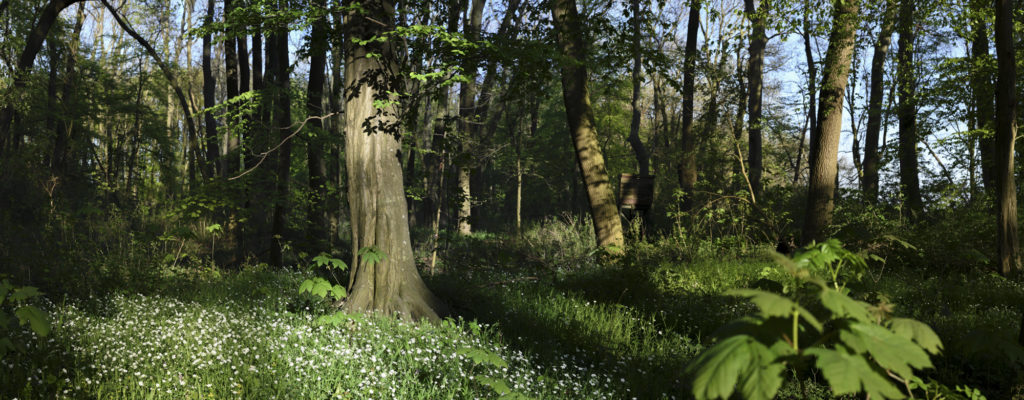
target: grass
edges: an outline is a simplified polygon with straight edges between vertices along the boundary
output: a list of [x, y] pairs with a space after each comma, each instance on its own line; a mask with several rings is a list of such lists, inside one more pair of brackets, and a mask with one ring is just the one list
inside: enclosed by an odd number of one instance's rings
[[[551, 222], [519, 239], [495, 235], [449, 240], [438, 275], [426, 276], [429, 286], [463, 317], [437, 325], [403, 323], [381, 316], [353, 316], [339, 327], [317, 324], [317, 317], [333, 310], [296, 289], [307, 274], [255, 266], [228, 273], [208, 268], [164, 269], [144, 285], [46, 303], [55, 325], [51, 336], [42, 340], [25, 330], [16, 337], [28, 349], [0, 360], [0, 398], [222, 399], [227, 398], [452, 399], [496, 397], [486, 381], [491, 378], [505, 381], [518, 393], [535, 398], [562, 399], [689, 398], [688, 380], [681, 374], [687, 363], [709, 344], [717, 327], [753, 311], [750, 305], [722, 293], [731, 288], [756, 286], [781, 277], [763, 248], [718, 242], [681, 245], [670, 240], [633, 246], [621, 262], [600, 262], [601, 255], [589, 249], [586, 221]], [[1024, 358], [1009, 350], [1024, 301], [1024, 289], [1019, 283], [981, 272], [948, 274], [891, 266], [853, 289], [863, 299], [876, 302], [882, 296], [895, 305], [896, 313], [929, 322], [946, 342], [946, 351], [929, 375], [950, 386], [966, 384], [980, 389], [991, 398], [1022, 398], [1021, 372]], [[827, 387], [812, 376], [803, 376], [805, 389], [789, 378], [779, 398], [830, 398]], [[507, 360], [507, 368], [481, 363], [466, 355], [465, 349], [483, 349]]]

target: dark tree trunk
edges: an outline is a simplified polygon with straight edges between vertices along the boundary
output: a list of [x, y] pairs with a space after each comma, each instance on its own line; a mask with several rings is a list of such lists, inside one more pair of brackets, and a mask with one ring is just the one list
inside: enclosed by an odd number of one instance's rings
[[649, 155], [639, 135], [642, 114], [640, 107], [642, 67], [641, 30], [642, 22], [640, 0], [630, 0], [633, 35], [632, 40], [633, 63], [632, 74], [632, 83], [633, 87], [631, 103], [632, 113], [628, 141], [634, 152], [637, 163], [639, 175], [644, 176], [649, 175]]
[[[211, 50], [212, 44], [211, 34], [207, 33], [202, 39], [203, 96], [204, 102], [204, 107], [208, 110], [216, 106], [215, 93], [216, 82], [213, 75]], [[217, 122], [212, 112], [206, 111], [204, 114], [206, 157], [207, 162], [204, 168], [206, 176], [213, 176], [217, 160], [219, 156], [219, 148], [217, 130]], [[207, 13], [205, 17], [204, 24], [212, 24], [215, 4], [214, 0], [207, 0]]]
[[998, 83], [996, 87], [996, 136], [995, 140], [996, 158], [996, 188], [997, 230], [999, 255], [998, 270], [1002, 275], [1009, 276], [1021, 272], [1021, 266], [1017, 228], [1017, 205], [1014, 176], [1014, 151], [1017, 128], [1016, 68], [1013, 29], [1014, 22], [1011, 16], [1014, 9], [1012, 0], [995, 0], [995, 21], [996, 51], [998, 67]]
[[60, 113], [57, 123], [55, 140], [52, 159], [52, 170], [55, 176], [64, 176], [68, 171], [68, 165], [67, 161], [69, 157], [70, 145], [73, 141], [73, 121], [71, 115], [73, 104], [72, 98], [74, 94], [77, 77], [77, 56], [80, 44], [80, 36], [85, 17], [84, 3], [79, 3], [76, 19], [72, 34], [71, 41], [66, 55], [64, 68], [65, 72], [62, 89], [61, 103], [59, 109]]
[[914, 24], [915, 2], [911, 0], [901, 0], [897, 28], [899, 34], [897, 60], [897, 75], [899, 95], [898, 113], [899, 125], [899, 140], [900, 184], [907, 208], [912, 216], [918, 215], [923, 209], [922, 197], [920, 192], [918, 160], [916, 147], [918, 141], [916, 125], [916, 76], [914, 70]]
[[694, 76], [696, 68], [697, 49], [696, 45], [697, 35], [699, 30], [701, 1], [696, 0], [691, 3], [689, 15], [684, 55], [684, 75], [682, 99], [682, 118], [681, 141], [682, 158], [679, 165], [679, 175], [681, 188], [685, 194], [683, 205], [683, 211], [689, 211], [693, 205], [693, 192], [697, 179], [696, 146], [696, 139], [693, 130], [694, 98]]
[[283, 266], [283, 248], [285, 240], [286, 208], [289, 192], [289, 186], [291, 163], [291, 113], [289, 64], [288, 41], [287, 30], [280, 28], [269, 38], [274, 42], [273, 55], [276, 59], [274, 72], [276, 88], [275, 127], [278, 132], [278, 153], [275, 197], [271, 234], [271, 264], [278, 266]]
[[[374, 100], [390, 99], [387, 91], [395, 85], [385, 77], [393, 67], [390, 43], [372, 42], [362, 46], [346, 40], [350, 47], [346, 52], [345, 78], [348, 94], [346, 108], [346, 160], [349, 179], [349, 197], [352, 223], [353, 257], [349, 296], [345, 305], [346, 311], [377, 311], [410, 320], [426, 319], [436, 321], [447, 313], [447, 308], [427, 288], [416, 269], [411, 244], [401, 165], [398, 155], [401, 145], [392, 131], [398, 123], [393, 110], [374, 108]], [[389, 4], [376, 0], [362, 3], [364, 14], [353, 11], [346, 16], [345, 30], [351, 39], [362, 39], [377, 35], [387, 28], [372, 21], [383, 21], [389, 25], [393, 18], [393, 7]], [[374, 263], [362, 256], [358, 250], [369, 247], [383, 253], [387, 257]], [[383, 54], [381, 58], [366, 58], [368, 52]]]
[[[816, 117], [817, 75], [817, 71], [812, 50], [811, 39], [811, 26], [809, 15], [811, 11], [809, 1], [805, 1], [804, 6], [802, 38], [804, 42], [804, 50], [808, 74], [807, 88], [808, 92], [807, 129], [810, 133], [811, 148], [814, 146], [814, 133], [816, 129], [817, 121]], [[802, 131], [794, 173], [794, 184], [798, 184], [801, 170], [800, 166], [802, 157], [804, 138], [803, 136], [805, 132]], [[809, 160], [809, 164], [813, 162]]]
[[995, 165], [996, 153], [994, 130], [994, 122], [996, 118], [993, 101], [995, 97], [994, 89], [992, 85], [992, 77], [989, 70], [983, 66], [990, 56], [989, 51], [990, 44], [985, 20], [982, 13], [992, 3], [982, 0], [976, 0], [971, 2], [975, 18], [972, 22], [973, 28], [971, 46], [971, 56], [974, 68], [971, 75], [971, 89], [974, 96], [974, 113], [975, 129], [987, 132], [979, 140], [979, 150], [981, 157], [982, 180], [985, 190], [990, 192], [995, 190], [996, 186], [995, 182], [997, 174]]
[[834, 0], [833, 5], [833, 27], [823, 68], [823, 74], [816, 140], [812, 140], [811, 159], [808, 198], [802, 241], [806, 243], [824, 240], [824, 230], [831, 222], [837, 173], [837, 155], [842, 122], [844, 92], [847, 84], [858, 21], [859, 8], [857, 0]]
[[744, 0], [745, 11], [751, 22], [752, 30], [749, 42], [748, 90], [748, 134], [749, 146], [748, 150], [749, 178], [754, 198], [760, 198], [763, 189], [762, 184], [763, 165], [762, 160], [762, 101], [764, 52], [767, 40], [765, 29], [769, 5], [768, 0], [760, 0], [759, 6], [755, 10], [754, 0]]
[[895, 25], [897, 7], [894, 0], [885, 1], [883, 18], [878, 40], [874, 47], [871, 67], [870, 90], [868, 102], [863, 169], [863, 177], [865, 198], [872, 203], [876, 202], [878, 197], [880, 160], [879, 145], [879, 135], [882, 123], [882, 104], [884, 91], [883, 87], [884, 79], [884, 66], [891, 42], [891, 38]]
[[[480, 124], [480, 119], [475, 106], [477, 61], [471, 58], [464, 66], [469, 81], [462, 83], [459, 100], [459, 129], [462, 135], [462, 153], [467, 154], [472, 154], [474, 150], [465, 144], [475, 139], [471, 134], [475, 129], [470, 129], [470, 124]], [[472, 166], [463, 161], [457, 166], [458, 174], [458, 181], [461, 197], [458, 217], [460, 234], [467, 235], [472, 233], [471, 215], [472, 211], [472, 204], [470, 174]], [[464, 35], [468, 41], [477, 41], [479, 37], [485, 0], [472, 0], [472, 6], [467, 23], [464, 28]], [[467, 159], [473, 157], [461, 157]]]
[[581, 171], [589, 203], [598, 246], [617, 246], [620, 250], [624, 243], [621, 223], [598, 139], [587, 86], [588, 74], [586, 66], [586, 47], [581, 33], [580, 20], [576, 7], [575, 0], [555, 0], [551, 2], [553, 21], [561, 54], [566, 59], [561, 69], [563, 96], [570, 133], [575, 147], [578, 167]]
[[[309, 242], [316, 245], [314, 250], [318, 252], [326, 249], [321, 245], [326, 238], [327, 224], [325, 209], [325, 203], [327, 195], [326, 168], [324, 161], [323, 119], [319, 117], [325, 114], [323, 107], [323, 90], [325, 81], [326, 53], [328, 46], [326, 34], [328, 30], [326, 15], [319, 18], [313, 22], [310, 40], [310, 60], [309, 81], [307, 91], [307, 114], [310, 119], [306, 126], [313, 131], [307, 145], [307, 158], [309, 178], [309, 225], [307, 231]], [[326, 9], [326, 0], [315, 0], [312, 5], [318, 9]]]
[[[240, 158], [238, 151], [238, 133], [234, 123], [236, 107], [227, 107], [228, 116], [225, 118], [226, 124], [223, 134], [221, 168], [221, 176], [230, 178], [238, 169], [238, 162]], [[228, 101], [239, 95], [239, 80], [238, 55], [236, 47], [236, 41], [229, 32], [226, 39], [223, 43], [225, 68], [225, 84]], [[229, 15], [233, 7], [231, 0], [224, 0], [224, 22], [230, 25]]]

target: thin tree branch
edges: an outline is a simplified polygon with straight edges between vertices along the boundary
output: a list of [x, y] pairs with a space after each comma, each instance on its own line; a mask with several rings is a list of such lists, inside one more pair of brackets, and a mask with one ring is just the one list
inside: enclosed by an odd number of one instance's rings
[[341, 113], [337, 112], [333, 112], [328, 114], [319, 116], [311, 116], [302, 121], [298, 128], [286, 137], [279, 143], [272, 148], [260, 154], [259, 159], [256, 164], [235, 176], [228, 178], [229, 181], [237, 179], [248, 174], [260, 166], [270, 154], [277, 150], [283, 145], [299, 133], [300, 133], [306, 124], [310, 121], [315, 119], [320, 121]]

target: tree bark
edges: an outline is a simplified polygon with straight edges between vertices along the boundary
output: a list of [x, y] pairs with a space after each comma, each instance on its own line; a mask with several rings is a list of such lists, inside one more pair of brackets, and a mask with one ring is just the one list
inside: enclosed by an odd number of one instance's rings
[[[313, 22], [310, 39], [310, 60], [309, 81], [307, 89], [307, 113], [309, 118], [314, 118], [307, 122], [307, 127], [312, 130], [307, 146], [307, 162], [309, 178], [309, 223], [307, 231], [308, 239], [311, 244], [323, 243], [326, 238], [327, 226], [325, 203], [327, 197], [326, 166], [324, 162], [323, 120], [317, 117], [325, 114], [323, 107], [323, 90], [325, 81], [326, 53], [328, 46], [326, 35], [328, 28], [325, 14]], [[326, 0], [314, 0], [312, 6], [319, 9], [326, 9]], [[323, 246], [316, 244], [314, 250], [318, 252], [324, 250]]]
[[[239, 169], [238, 162], [240, 158], [238, 151], [239, 144], [236, 126], [233, 122], [236, 117], [236, 107], [227, 107], [226, 125], [223, 134], [221, 168], [221, 176], [230, 177]], [[226, 32], [227, 39], [223, 41], [226, 91], [228, 102], [239, 95], [239, 80], [238, 55], [236, 47], [236, 41], [231, 32]], [[229, 14], [233, 8], [232, 0], [224, 0], [224, 23], [230, 24]]]
[[701, 0], [694, 0], [691, 4], [690, 8], [684, 54], [684, 75], [682, 99], [682, 118], [681, 141], [682, 158], [679, 167], [680, 186], [684, 193], [683, 211], [689, 211], [693, 205], [693, 192], [697, 179], [696, 150], [696, 139], [693, 130], [694, 98], [694, 80], [697, 52], [696, 43], [700, 22], [700, 16]]
[[884, 2], [885, 9], [878, 39], [874, 47], [871, 67], [870, 90], [868, 102], [863, 168], [864, 196], [871, 203], [876, 203], [878, 198], [880, 161], [879, 144], [879, 134], [881, 130], [884, 75], [884, 65], [891, 43], [891, 39], [894, 28], [897, 8], [894, 0]]
[[587, 84], [586, 51], [581, 33], [580, 20], [576, 7], [575, 0], [554, 0], [551, 5], [554, 25], [561, 54], [566, 58], [561, 68], [563, 96], [570, 132], [575, 147], [578, 165], [581, 170], [588, 199], [598, 245], [603, 247], [615, 246], [621, 249], [624, 242], [622, 228], [597, 135]]
[[981, 130], [986, 133], [979, 138], [979, 150], [981, 157], [982, 180], [985, 190], [992, 192], [996, 187], [995, 181], [997, 174], [995, 163], [996, 156], [995, 138], [993, 134], [995, 117], [993, 100], [995, 95], [992, 85], [992, 77], [985, 66], [986, 60], [990, 57], [989, 50], [990, 44], [985, 20], [982, 13], [991, 3], [981, 0], [971, 1], [972, 7], [972, 13], [975, 17], [972, 22], [973, 28], [971, 44], [971, 57], [973, 66], [971, 76], [971, 88], [974, 99], [974, 113], [975, 129]]
[[995, 23], [996, 49], [998, 68], [998, 82], [996, 92], [996, 136], [995, 140], [996, 158], [996, 192], [998, 256], [998, 270], [1004, 276], [1020, 273], [1021, 269], [1017, 228], [1017, 205], [1014, 176], [1014, 151], [1017, 128], [1016, 67], [1012, 19], [1013, 5], [1012, 0], [995, 0]]
[[[475, 59], [470, 58], [463, 67], [468, 76], [468, 82], [463, 82], [460, 90], [459, 105], [459, 129], [462, 135], [462, 153], [467, 154], [472, 154], [474, 149], [466, 144], [474, 139], [471, 134], [475, 129], [470, 129], [470, 124], [476, 124], [481, 123], [477, 114], [475, 98], [476, 92], [477, 63]], [[472, 157], [463, 157], [463, 161], [458, 164], [458, 184], [461, 196], [458, 216], [459, 234], [468, 235], [472, 233], [471, 215], [472, 207], [470, 172], [472, 165], [468, 165], [464, 160]], [[467, 40], [474, 42], [478, 40], [482, 22], [483, 9], [485, 5], [485, 0], [472, 0], [472, 7], [469, 14], [469, 19], [464, 29], [464, 34]]]
[[[203, 36], [202, 44], [203, 97], [205, 110], [204, 115], [206, 153], [206, 161], [204, 168], [206, 176], [213, 176], [216, 168], [216, 161], [219, 156], [219, 149], [216, 119], [209, 110], [216, 106], [215, 91], [216, 83], [213, 75], [211, 50], [212, 44], [211, 33], [207, 33]], [[214, 12], [215, 0], [207, 0], [207, 11], [203, 25], [212, 25]]]
[[[810, 132], [810, 141], [812, 147], [814, 142], [814, 134], [817, 124], [816, 114], [817, 78], [817, 70], [812, 50], [811, 39], [811, 25], [809, 17], [810, 11], [810, 2], [805, 0], [804, 4], [802, 37], [804, 42], [804, 50], [808, 74], [807, 87], [808, 91], [807, 132]], [[800, 174], [801, 170], [800, 167], [803, 149], [804, 135], [805, 131], [802, 131], [794, 173], [794, 185], [799, 183]], [[809, 164], [813, 161], [809, 160]]]
[[769, 4], [768, 0], [760, 0], [759, 6], [755, 9], [754, 0], [744, 0], [745, 11], [751, 22], [752, 31], [749, 41], [748, 92], [748, 138], [749, 142], [748, 155], [748, 161], [750, 184], [755, 198], [760, 198], [763, 190], [762, 183], [763, 168], [762, 155], [762, 101], [764, 52], [767, 40], [765, 30]]
[[641, 41], [641, 28], [642, 24], [640, 0], [630, 0], [633, 33], [632, 42], [633, 61], [632, 82], [633, 87], [631, 103], [632, 112], [629, 136], [627, 140], [634, 152], [637, 163], [639, 175], [644, 176], [649, 175], [650, 157], [639, 135], [642, 114], [640, 107], [642, 66]]
[[[391, 100], [388, 91], [395, 85], [388, 76], [394, 70], [390, 44], [373, 42], [362, 45], [346, 40], [349, 45], [346, 56], [345, 82], [348, 92], [346, 108], [346, 161], [348, 173], [354, 259], [352, 263], [350, 294], [345, 304], [346, 311], [378, 311], [409, 320], [426, 319], [436, 321], [447, 312], [447, 308], [427, 288], [416, 269], [412, 251], [401, 165], [398, 155], [401, 145], [394, 131], [398, 123], [393, 108], [374, 108], [374, 100]], [[379, 34], [393, 25], [393, 5], [379, 0], [362, 3], [364, 13], [350, 11], [346, 18], [346, 33], [352, 39], [365, 39]], [[374, 262], [361, 255], [359, 250], [373, 247], [387, 258]], [[369, 52], [381, 54], [380, 58], [367, 58]], [[386, 26], [378, 25], [381, 20]]]
[[923, 205], [920, 190], [917, 150], [916, 91], [916, 78], [914, 70], [914, 22], [915, 4], [914, 0], [901, 0], [897, 28], [899, 34], [897, 60], [897, 75], [899, 95], [898, 109], [899, 133], [900, 183], [907, 208], [912, 216], [918, 215], [923, 209]]
[[275, 100], [275, 127], [278, 132], [278, 156], [276, 172], [276, 187], [271, 232], [271, 263], [276, 266], [284, 266], [283, 249], [285, 240], [286, 208], [289, 192], [289, 186], [291, 163], [291, 153], [292, 143], [289, 139], [292, 130], [291, 123], [290, 75], [288, 70], [289, 64], [288, 37], [286, 28], [278, 28], [276, 32], [270, 36], [270, 41], [274, 42], [272, 55], [275, 59], [274, 66]]
[[811, 241], [820, 241], [824, 239], [824, 229], [830, 224], [834, 205], [834, 194], [836, 185], [838, 145], [841, 131], [844, 93], [847, 84], [850, 64], [858, 22], [859, 7], [857, 0], [834, 0], [833, 5], [833, 30], [830, 36], [829, 45], [824, 63], [821, 93], [821, 102], [818, 115], [817, 140], [812, 140], [810, 173], [807, 208], [802, 240], [805, 244]]

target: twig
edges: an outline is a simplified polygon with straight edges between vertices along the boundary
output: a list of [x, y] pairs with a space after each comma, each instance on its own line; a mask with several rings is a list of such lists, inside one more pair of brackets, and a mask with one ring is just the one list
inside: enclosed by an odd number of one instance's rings
[[742, 153], [739, 145], [739, 141], [734, 141], [736, 153], [736, 156], [741, 168], [741, 173], [745, 180], [747, 184], [748, 188], [750, 192], [751, 203], [756, 205], [756, 200], [754, 192], [748, 175], [746, 171], [745, 166], [742, 159]]
[[338, 112], [334, 112], [320, 116], [311, 116], [302, 121], [297, 129], [282, 140], [282, 141], [272, 148], [260, 154], [259, 161], [253, 166], [235, 176], [228, 178], [229, 181], [237, 179], [248, 174], [260, 166], [271, 153], [275, 151], [292, 138], [302, 131], [303, 127], [311, 120], [316, 119], [322, 120], [333, 116], [339, 114]]

